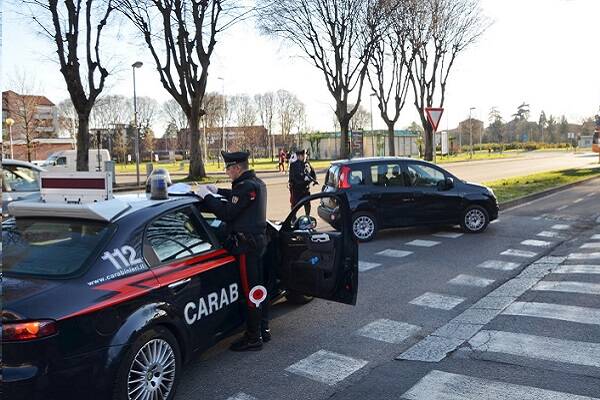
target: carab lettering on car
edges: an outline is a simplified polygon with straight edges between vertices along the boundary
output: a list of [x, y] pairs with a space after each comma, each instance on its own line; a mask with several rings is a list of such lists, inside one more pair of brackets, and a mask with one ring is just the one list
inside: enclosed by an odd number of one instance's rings
[[202, 318], [207, 316], [228, 306], [235, 302], [239, 299], [239, 291], [238, 286], [235, 282], [229, 285], [228, 290], [225, 288], [221, 288], [220, 292], [212, 292], [207, 295], [200, 298], [197, 303], [195, 302], [188, 302], [184, 309], [184, 316], [187, 324], [191, 325]]

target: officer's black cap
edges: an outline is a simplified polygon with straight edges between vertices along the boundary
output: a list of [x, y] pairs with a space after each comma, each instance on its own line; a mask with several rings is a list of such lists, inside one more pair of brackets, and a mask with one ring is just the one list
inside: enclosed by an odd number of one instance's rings
[[248, 161], [249, 156], [249, 152], [229, 152], [221, 151], [221, 154], [225, 163], [226, 167], [230, 167], [231, 166], [239, 163]]
[[305, 149], [298, 149], [300, 150], [296, 150], [296, 154], [299, 155], [305, 155]]

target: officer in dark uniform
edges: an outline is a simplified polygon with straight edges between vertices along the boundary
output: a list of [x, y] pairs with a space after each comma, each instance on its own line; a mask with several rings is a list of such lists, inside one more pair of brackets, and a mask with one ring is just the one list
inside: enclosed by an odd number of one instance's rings
[[[227, 223], [228, 233], [226, 248], [238, 258], [242, 288], [245, 296], [247, 311], [247, 323], [245, 335], [231, 345], [230, 350], [237, 351], [261, 350], [264, 341], [269, 341], [271, 336], [268, 326], [267, 312], [268, 304], [268, 294], [265, 285], [262, 259], [267, 245], [266, 236], [266, 217], [267, 191], [265, 183], [257, 177], [253, 170], [248, 169], [248, 152], [237, 152], [231, 153], [221, 152], [226, 168], [226, 173], [232, 181], [232, 189], [218, 189], [213, 185], [200, 186], [197, 194], [204, 199], [204, 203], [218, 218]], [[211, 194], [215, 193], [222, 195], [226, 202]]]
[[[303, 198], [310, 195], [310, 184], [316, 182], [316, 175], [314, 170], [310, 164], [305, 161], [305, 150], [296, 150], [297, 160], [289, 165], [289, 185], [291, 209]], [[306, 215], [310, 215], [311, 208], [310, 203], [305, 203], [305, 209]]]

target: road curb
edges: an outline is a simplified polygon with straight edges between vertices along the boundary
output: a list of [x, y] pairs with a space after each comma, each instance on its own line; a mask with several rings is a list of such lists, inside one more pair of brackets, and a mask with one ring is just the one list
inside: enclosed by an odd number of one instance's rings
[[515, 199], [505, 202], [499, 204], [500, 209], [504, 211], [529, 202], [535, 200], [539, 199], [558, 192], [580, 185], [587, 183], [594, 180], [600, 180], [600, 176], [595, 176], [578, 181], [549, 189], [536, 193]]

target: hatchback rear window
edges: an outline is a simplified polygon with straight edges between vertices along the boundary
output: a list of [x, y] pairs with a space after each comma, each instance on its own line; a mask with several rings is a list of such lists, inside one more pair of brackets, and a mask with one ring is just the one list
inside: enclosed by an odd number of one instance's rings
[[85, 267], [86, 262], [96, 251], [108, 234], [108, 224], [92, 221], [40, 219], [7, 220], [2, 224], [3, 272], [8, 275], [28, 275], [43, 278], [56, 278], [69, 276], [76, 273]]

